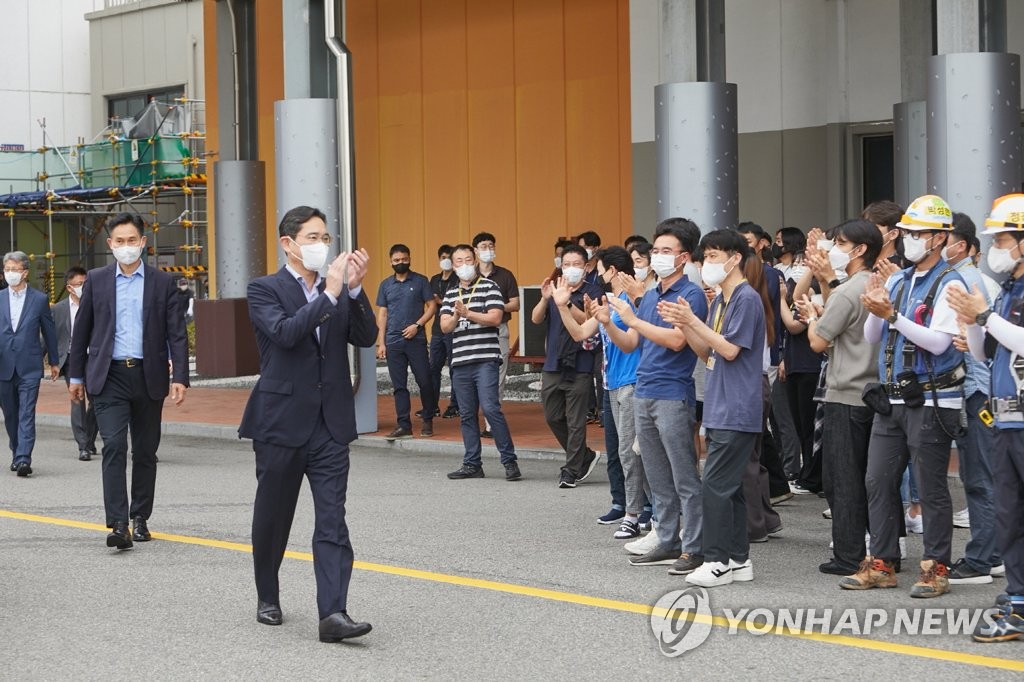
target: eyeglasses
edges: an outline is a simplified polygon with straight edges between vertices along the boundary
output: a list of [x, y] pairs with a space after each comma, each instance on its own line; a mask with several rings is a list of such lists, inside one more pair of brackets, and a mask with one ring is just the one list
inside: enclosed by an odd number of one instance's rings
[[326, 245], [330, 245], [334, 238], [328, 233], [321, 234], [311, 233], [302, 236], [298, 239], [293, 240], [298, 243], [300, 241], [304, 243], [313, 244], [320, 242]]

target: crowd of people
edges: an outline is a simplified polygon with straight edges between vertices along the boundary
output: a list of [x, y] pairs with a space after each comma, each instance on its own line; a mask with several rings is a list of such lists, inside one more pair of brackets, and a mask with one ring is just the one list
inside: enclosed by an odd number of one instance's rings
[[[997, 599], [1000, 617], [975, 631], [977, 641], [1000, 641], [1024, 636], [1024, 534], [1016, 524], [1024, 495], [1024, 370], [1018, 276], [1024, 273], [1024, 195], [999, 199], [985, 225], [994, 242], [986, 257], [990, 271], [1011, 274], [1001, 285], [978, 268], [982, 250], [974, 222], [931, 194], [903, 208], [890, 201], [873, 202], [858, 217], [825, 230], [784, 227], [772, 235], [753, 222], [703, 234], [690, 219], [672, 218], [657, 225], [651, 241], [639, 234], [607, 247], [594, 231], [555, 242], [554, 271], [540, 285], [540, 297], [528, 315], [547, 332], [540, 396], [545, 420], [566, 456], [556, 485], [569, 490], [588, 477], [605, 454], [613, 506], [597, 522], [614, 526], [634, 566], [664, 566], [693, 585], [712, 587], [755, 579], [749, 547], [784, 532], [777, 505], [799, 494], [823, 496], [832, 528], [831, 557], [818, 567], [849, 591], [895, 587], [907, 556], [906, 533], [922, 534], [924, 549], [909, 596], [935, 598], [959, 584], [989, 584], [1005, 574], [1008, 590]], [[522, 477], [500, 401], [509, 347], [498, 343], [509, 313], [520, 308], [513, 274], [494, 265], [494, 236], [483, 232], [470, 243], [438, 248], [440, 271], [431, 280], [407, 271], [408, 247], [392, 247], [393, 276], [383, 281], [377, 303], [389, 309], [380, 343], [395, 382], [399, 424], [389, 438], [411, 437], [405, 357], [417, 357], [424, 434], [437, 414], [441, 369], [448, 362], [452, 378], [451, 401], [442, 416], [460, 416], [466, 457], [451, 479], [481, 478], [480, 436], [494, 437], [509, 481]], [[955, 514], [947, 478], [954, 441], [967, 505]], [[597, 410], [604, 429], [604, 454], [587, 443], [587, 429]], [[953, 524], [971, 529], [962, 558], [952, 555]], [[437, 311], [429, 353], [423, 329]], [[481, 407], [489, 425], [482, 433], [477, 418]]]

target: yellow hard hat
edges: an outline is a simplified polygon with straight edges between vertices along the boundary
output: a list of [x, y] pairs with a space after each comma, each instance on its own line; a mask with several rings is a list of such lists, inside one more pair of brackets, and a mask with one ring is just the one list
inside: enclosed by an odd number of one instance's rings
[[1018, 193], [1013, 193], [995, 199], [989, 216], [985, 221], [985, 228], [982, 234], [992, 234], [1011, 231], [1024, 231], [1024, 194]]
[[903, 229], [923, 231], [942, 230], [953, 230], [952, 212], [945, 200], [936, 195], [924, 195], [914, 200], [906, 210], [901, 219], [895, 226]]

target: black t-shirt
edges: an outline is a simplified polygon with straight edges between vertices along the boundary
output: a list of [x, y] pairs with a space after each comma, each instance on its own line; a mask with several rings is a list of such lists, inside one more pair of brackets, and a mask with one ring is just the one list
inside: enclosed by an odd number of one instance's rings
[[[485, 275], [480, 271], [481, 275], [494, 282], [498, 287], [501, 293], [504, 303], [507, 304], [511, 298], [515, 298], [519, 297], [518, 284], [514, 275], [507, 269], [495, 264], [490, 273]], [[508, 312], [503, 312], [502, 322], [507, 323], [510, 319], [512, 315]]]
[[431, 277], [429, 284], [434, 296], [438, 302], [438, 311], [434, 316], [432, 326], [432, 334], [438, 334], [442, 333], [440, 329], [440, 308], [441, 304], [444, 300], [446, 292], [453, 287], [458, 286], [459, 280], [453, 271], [448, 271], [446, 280], [443, 272], [438, 273]]

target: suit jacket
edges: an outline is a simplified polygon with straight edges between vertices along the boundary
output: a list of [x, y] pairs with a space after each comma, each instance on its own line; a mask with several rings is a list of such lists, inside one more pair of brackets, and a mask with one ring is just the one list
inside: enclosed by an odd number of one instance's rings
[[[172, 276], [142, 263], [145, 269], [143, 299], [143, 369], [148, 395], [153, 400], [165, 399], [169, 392], [168, 359], [172, 362], [174, 382], [189, 386], [188, 351], [184, 317], [179, 308], [177, 291]], [[98, 395], [103, 389], [112, 360], [116, 317], [115, 263], [89, 271], [83, 290], [68, 359], [67, 375], [73, 379], [84, 378], [88, 393]]]
[[[300, 447], [309, 441], [321, 410], [325, 407], [325, 421], [334, 440], [345, 445], [357, 437], [347, 344], [369, 348], [375, 344], [378, 328], [365, 290], [353, 301], [345, 290], [334, 305], [325, 293], [308, 303], [301, 285], [284, 267], [277, 273], [256, 279], [249, 284], [247, 293], [250, 318], [254, 329], [260, 360], [260, 377], [249, 398], [239, 430], [240, 437], [286, 447]], [[315, 334], [317, 327], [320, 331], [319, 343]]]
[[58, 362], [56, 364], [63, 369], [65, 363], [69, 354], [71, 338], [70, 297], [67, 296], [51, 307], [52, 312], [56, 329]]
[[[43, 378], [43, 344], [49, 360], [50, 364], [57, 364], [58, 353], [54, 322], [47, 296], [41, 292], [31, 287], [26, 287], [26, 297], [17, 330], [13, 330], [10, 312], [10, 288], [0, 290], [0, 380], [10, 380], [16, 371], [20, 378], [30, 379]], [[40, 343], [40, 334], [44, 343]]]

